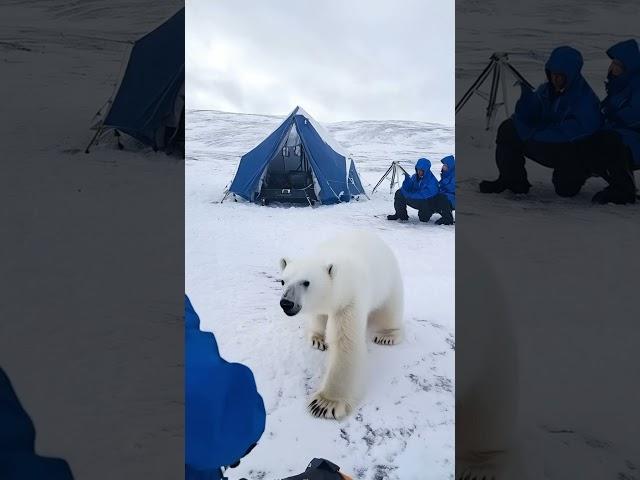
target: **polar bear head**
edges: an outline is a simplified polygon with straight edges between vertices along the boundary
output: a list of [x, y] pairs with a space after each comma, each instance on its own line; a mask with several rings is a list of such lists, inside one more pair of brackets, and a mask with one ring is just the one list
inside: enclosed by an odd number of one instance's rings
[[325, 313], [331, 301], [331, 293], [335, 270], [333, 264], [327, 264], [320, 262], [316, 259], [304, 259], [292, 260], [282, 257], [280, 264], [282, 274], [281, 281], [284, 291], [279, 304], [287, 316], [293, 316], [301, 312], [305, 314], [318, 314]]

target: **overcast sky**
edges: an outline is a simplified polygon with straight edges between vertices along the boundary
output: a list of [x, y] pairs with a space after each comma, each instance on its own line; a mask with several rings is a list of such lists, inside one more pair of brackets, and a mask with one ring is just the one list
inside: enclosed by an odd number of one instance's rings
[[320, 121], [368, 119], [422, 120], [454, 125], [454, 0], [186, 0], [186, 83], [188, 108], [211, 109], [233, 112], [285, 115], [298, 104]]

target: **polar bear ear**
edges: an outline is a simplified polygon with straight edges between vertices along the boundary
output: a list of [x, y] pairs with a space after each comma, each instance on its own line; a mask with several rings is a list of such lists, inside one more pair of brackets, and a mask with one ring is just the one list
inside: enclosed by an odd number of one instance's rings
[[283, 258], [280, 259], [280, 266], [282, 272], [286, 267], [288, 265], [289, 261], [288, 259], [283, 257]]
[[329, 264], [327, 268], [327, 272], [332, 279], [335, 273], [334, 265], [333, 264]]

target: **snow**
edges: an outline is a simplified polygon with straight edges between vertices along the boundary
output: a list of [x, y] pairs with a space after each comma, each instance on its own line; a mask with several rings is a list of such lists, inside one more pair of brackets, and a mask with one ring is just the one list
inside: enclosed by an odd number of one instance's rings
[[[640, 236], [639, 206], [597, 206], [590, 203], [591, 196], [606, 185], [601, 179], [591, 179], [577, 197], [563, 200], [554, 193], [549, 170], [527, 161], [527, 168], [533, 188], [528, 196], [479, 194], [477, 187], [479, 180], [496, 178], [497, 172], [493, 158], [495, 132], [484, 132], [486, 102], [476, 95], [456, 117], [459, 237], [471, 231], [473, 244], [484, 254], [499, 274], [517, 333], [520, 365], [520, 420], [521, 453], [531, 478], [565, 479], [636, 478], [640, 455], [637, 440], [637, 422], [630, 421], [630, 415], [637, 415], [638, 395], [632, 392], [620, 393], [640, 375], [637, 358], [639, 304], [631, 292], [633, 271], [637, 272], [637, 240]], [[510, 62], [535, 86], [544, 80], [543, 64], [553, 47], [567, 43], [580, 49], [585, 59], [583, 73], [601, 99], [604, 94], [604, 80], [609, 62], [604, 51], [615, 42], [637, 35], [637, 2], [558, 1], [510, 1], [506, 9], [496, 1], [463, 0], [456, 2], [456, 98], [460, 98], [488, 62], [493, 51], [514, 51]], [[458, 332], [474, 318], [456, 318]], [[516, 87], [509, 90], [511, 112], [518, 93]], [[616, 16], [615, 29], [606, 22]], [[505, 118], [500, 110], [496, 126]], [[457, 295], [465, 295], [458, 285]]]
[[[326, 457], [359, 479], [419, 480], [453, 478], [454, 429], [454, 228], [420, 224], [414, 211], [411, 220], [405, 224], [388, 222], [383, 216], [393, 211], [388, 182], [370, 199], [332, 206], [306, 207], [263, 207], [230, 199], [221, 204], [223, 193], [236, 171], [239, 158], [276, 128], [282, 117], [187, 110], [186, 206], [186, 290], [202, 320], [202, 328], [215, 332], [223, 358], [251, 367], [267, 410], [266, 430], [257, 448], [235, 469], [228, 472], [231, 478], [265, 479], [280, 478], [301, 472], [312, 457]], [[285, 316], [280, 309], [279, 258], [304, 253], [321, 241], [352, 227], [372, 229], [395, 250], [403, 273], [406, 291], [405, 318], [407, 333], [405, 342], [392, 348], [368, 344], [368, 393], [353, 415], [341, 422], [314, 419], [305, 410], [309, 395], [318, 387], [324, 367], [324, 353], [310, 348], [305, 339], [302, 318]], [[352, 121], [327, 124], [327, 129], [335, 139], [351, 151], [365, 188], [369, 193], [393, 160], [401, 161], [408, 170], [420, 156], [432, 157], [434, 173], [438, 175], [441, 157], [453, 153], [453, 128], [441, 125], [417, 122]]]

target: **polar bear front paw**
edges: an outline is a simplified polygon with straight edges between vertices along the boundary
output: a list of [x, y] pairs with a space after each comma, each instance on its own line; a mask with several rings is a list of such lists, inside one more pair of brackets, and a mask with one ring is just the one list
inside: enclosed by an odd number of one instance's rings
[[326, 342], [325, 343], [325, 339], [324, 335], [323, 335], [315, 333], [310, 335], [310, 340], [313, 348], [323, 351], [327, 350], [328, 346]]
[[314, 417], [339, 420], [345, 417], [350, 413], [351, 409], [350, 405], [344, 401], [327, 399], [320, 391], [314, 395], [308, 406], [309, 411]]
[[373, 342], [380, 345], [394, 345], [400, 342], [400, 334], [393, 332], [381, 332], [375, 334]]

